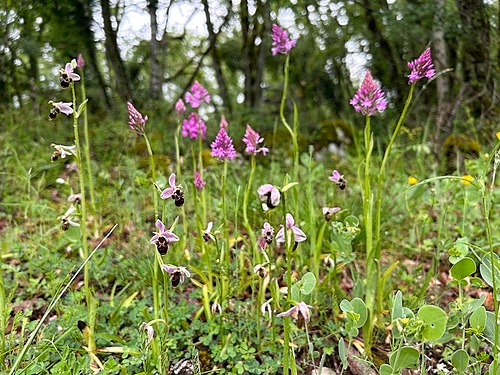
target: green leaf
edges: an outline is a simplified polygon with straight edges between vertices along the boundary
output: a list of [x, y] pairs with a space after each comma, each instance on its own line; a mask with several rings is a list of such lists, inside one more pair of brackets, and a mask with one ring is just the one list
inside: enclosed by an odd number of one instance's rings
[[452, 355], [451, 362], [454, 367], [460, 372], [464, 372], [467, 367], [469, 363], [469, 357], [468, 353], [464, 350], [463, 349], [459, 349]]
[[457, 280], [461, 280], [472, 274], [476, 271], [476, 264], [473, 259], [469, 258], [470, 257], [465, 257], [456, 263], [452, 266], [450, 271], [452, 276]]
[[389, 362], [393, 369], [393, 372], [399, 373], [402, 369], [407, 368], [414, 368], [418, 366], [419, 353], [417, 349], [409, 346], [405, 346], [394, 352], [390, 355]]
[[294, 301], [299, 301], [301, 300], [300, 295], [300, 290], [298, 285], [297, 284], [299, 283], [294, 283], [291, 287], [291, 299]]
[[393, 370], [391, 366], [387, 364], [382, 364], [379, 370], [379, 374], [382, 375], [392, 375], [394, 374]]
[[391, 314], [391, 321], [402, 318], [404, 317], [403, 313], [402, 298], [402, 293], [399, 289], [395, 295], [392, 309]]
[[[485, 327], [483, 333], [485, 337], [493, 343], [494, 341], [495, 343], [495, 333], [496, 321], [494, 313], [487, 311], [486, 314], [486, 322]], [[500, 344], [500, 330], [498, 333], [498, 341]]]
[[68, 229], [69, 230], [64, 231], [65, 237], [70, 241], [74, 243], [79, 242], [81, 238], [81, 230], [80, 226], [76, 226], [70, 225]]
[[343, 299], [340, 304], [339, 306], [343, 312], [351, 312], [353, 311], [353, 307], [350, 302], [346, 299]]
[[423, 339], [430, 341], [436, 341], [440, 339], [443, 335], [446, 329], [446, 325], [447, 319], [446, 313], [440, 308], [436, 306], [428, 305], [424, 305], [418, 311], [417, 315], [425, 324], [425, 326], [421, 333]]
[[495, 266], [492, 268], [491, 258], [489, 254], [485, 254], [481, 260], [480, 271], [481, 275], [485, 281], [489, 286], [493, 287], [493, 274], [492, 269], [494, 269], [495, 283], [498, 289], [500, 286], [500, 271], [498, 266], [499, 258], [497, 254], [493, 254], [493, 257]]
[[477, 333], [481, 333], [484, 329], [486, 324], [486, 310], [484, 306], [481, 306], [475, 310], [471, 315], [469, 319], [469, 321], [470, 327], [474, 329]]
[[448, 252], [450, 255], [449, 259], [452, 264], [455, 264], [467, 255], [469, 251], [468, 240], [465, 236], [464, 238], [459, 238], [456, 240], [454, 245]]
[[347, 354], [347, 352], [344, 340], [343, 338], [340, 338], [338, 342], [338, 347], [339, 357], [342, 363], [344, 368], [346, 368], [348, 364], [347, 359], [348, 359]]
[[315, 275], [311, 272], [306, 272], [308, 273], [304, 274], [301, 280], [301, 285], [302, 283], [300, 290], [304, 295], [309, 295], [313, 290], [316, 284], [316, 279]]
[[287, 191], [294, 186], [295, 186], [299, 184], [298, 182], [291, 182], [287, 184], [281, 189], [282, 194], [283, 193]]
[[86, 105], [88, 101], [88, 99], [84, 99], [86, 100], [80, 104], [77, 111], [75, 115], [77, 119], [78, 117], [79, 119], [79, 117], [86, 107]]
[[367, 319], [368, 313], [367, 308], [363, 300], [357, 297], [351, 300], [351, 305], [353, 309], [353, 311], [359, 315], [359, 317], [356, 322], [354, 326], [357, 328], [361, 328], [365, 323]]
[[348, 215], [344, 220], [345, 225], [348, 227], [359, 227], [359, 218], [354, 215]]

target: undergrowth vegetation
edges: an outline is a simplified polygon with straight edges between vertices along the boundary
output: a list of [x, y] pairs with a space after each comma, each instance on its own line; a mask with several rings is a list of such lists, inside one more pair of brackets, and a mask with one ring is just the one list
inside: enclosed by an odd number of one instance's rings
[[176, 117], [165, 120], [145, 115], [130, 102], [128, 126], [125, 113], [101, 118], [87, 113], [82, 60], [69, 62], [60, 72], [61, 94], [67, 102], [50, 101], [50, 121], [15, 111], [3, 114], [1, 189], [0, 368], [10, 374], [67, 374], [90, 373], [129, 374], [188, 374], [211, 373], [266, 374], [373, 373], [388, 374], [415, 373], [499, 374], [499, 293], [498, 239], [494, 232], [498, 219], [496, 175], [499, 160], [495, 135], [477, 156], [464, 161], [460, 152], [456, 156], [458, 169], [444, 176], [432, 156], [424, 134], [412, 134], [413, 140], [404, 146], [397, 142], [398, 133], [411, 134], [403, 123], [419, 81], [434, 77], [429, 48], [409, 65], [408, 98], [400, 116], [382, 135], [371, 131], [388, 102], [369, 72], [350, 104], [367, 119], [362, 132], [352, 123], [353, 144], [344, 157], [302, 145], [297, 113], [287, 97], [289, 51], [295, 46], [282, 29], [274, 28], [274, 52], [284, 58], [284, 86], [279, 118], [272, 131], [262, 132], [257, 124], [234, 123], [207, 111], [210, 95], [198, 81], [175, 107]]

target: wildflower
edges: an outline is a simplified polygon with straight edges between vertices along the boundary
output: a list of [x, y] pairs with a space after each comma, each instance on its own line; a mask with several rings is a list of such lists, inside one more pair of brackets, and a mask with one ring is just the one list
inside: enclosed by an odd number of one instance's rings
[[300, 329], [303, 325], [304, 321], [309, 323], [311, 314], [310, 313], [310, 307], [312, 306], [307, 305], [305, 302], [301, 301], [296, 305], [292, 307], [288, 310], [277, 315], [277, 317], [281, 317], [290, 316], [295, 319], [297, 320], [297, 325], [298, 325]]
[[175, 105], [175, 109], [178, 115], [180, 116], [185, 112], [186, 108], [184, 103], [182, 99], [178, 99], [178, 100]]
[[156, 336], [156, 334], [153, 327], [150, 325], [144, 322], [140, 325], [140, 329], [144, 331], [146, 331], [147, 336], [147, 340], [146, 344], [149, 345], [151, 342]]
[[144, 135], [145, 129], [145, 125], [148, 119], [148, 115], [144, 116], [134, 107], [132, 103], [128, 102], [127, 103], [128, 110], [129, 116], [129, 125], [130, 129], [134, 131], [138, 134], [140, 135]]
[[220, 314], [222, 313], [222, 309], [220, 304], [218, 302], [214, 302], [213, 304], [212, 302], [211, 310], [212, 314], [216, 314], [218, 312]]
[[346, 186], [346, 180], [345, 180], [343, 175], [342, 175], [336, 170], [335, 169], [332, 173], [332, 176], [329, 177], [330, 181], [334, 182], [341, 190], [344, 190]]
[[70, 194], [72, 195], [68, 196], [67, 201], [71, 203], [75, 203], [80, 204], [81, 202], [81, 195], [80, 193], [78, 194]]
[[276, 207], [280, 202], [280, 193], [278, 189], [272, 185], [270, 184], [266, 184], [259, 187], [257, 192], [261, 201], [265, 202], [265, 207], [267, 211], [267, 208], [271, 209]]
[[263, 238], [264, 238], [266, 243], [269, 244], [271, 244], [274, 237], [274, 228], [267, 222], [265, 222], [263, 226], [262, 233]]
[[425, 77], [430, 79], [434, 76], [436, 72], [433, 65], [431, 55], [431, 51], [429, 46], [418, 58], [406, 64], [411, 71], [409, 77], [408, 84], [412, 84], [418, 80]]
[[49, 120], [50, 121], [54, 120], [57, 116], [58, 114], [62, 113], [66, 115], [72, 115], [74, 111], [72, 107], [72, 103], [70, 102], [55, 102], [51, 100], [47, 103], [52, 104], [53, 107], [50, 111], [48, 116]]
[[272, 299], [268, 301], [267, 301], [262, 304], [260, 308], [262, 315], [266, 315], [266, 311], [267, 313], [270, 321], [271, 319], [272, 312], [272, 308], [270, 304], [270, 303], [272, 300]]
[[150, 243], [156, 245], [158, 251], [161, 255], [165, 255], [167, 253], [170, 243], [179, 241], [179, 238], [173, 233], [165, 229], [164, 224], [158, 219], [155, 224], [158, 229], [158, 232], [153, 232], [154, 236], [150, 239]]
[[412, 176], [408, 176], [408, 184], [410, 185], [414, 185], [418, 183], [418, 179]]
[[499, 141], [500, 141], [500, 132], [496, 132], [496, 136]]
[[163, 270], [171, 275], [171, 282], [173, 287], [178, 287], [179, 283], [183, 283], [185, 279], [185, 277], [190, 277], [190, 273], [186, 268], [181, 266], [167, 265], [163, 264], [162, 267]]
[[235, 158], [236, 154], [232, 139], [229, 137], [225, 129], [221, 128], [218, 133], [215, 140], [211, 145], [212, 150], [210, 156], [217, 157], [222, 160], [227, 158], [231, 160]]
[[296, 45], [296, 40], [289, 39], [288, 32], [281, 28], [277, 24], [273, 24], [272, 29], [272, 40], [273, 38], [272, 47], [272, 54], [275, 55], [279, 53], [284, 54], [288, 54], [292, 48]]
[[188, 119], [184, 119], [182, 128], [181, 133], [183, 137], [188, 137], [192, 139], [196, 139], [200, 132], [202, 139], [205, 139], [206, 133], [206, 127], [204, 122], [198, 115], [198, 114], [193, 112], [189, 115]]
[[462, 175], [461, 180], [462, 184], [466, 186], [470, 184], [474, 179], [473, 176], [469, 175]]
[[74, 73], [74, 70], [77, 66], [77, 61], [73, 59], [71, 62], [66, 64], [64, 69], [60, 68], [60, 76], [59, 78], [60, 84], [63, 89], [68, 88], [71, 82], [78, 81], [80, 80], [80, 76], [78, 74]]
[[72, 220], [71, 216], [76, 210], [75, 206], [71, 205], [64, 215], [63, 215], [57, 218], [61, 221], [61, 227], [64, 231], [68, 230], [70, 226], [80, 226], [80, 224]]
[[199, 171], [196, 171], [195, 173], [194, 180], [194, 184], [195, 188], [199, 191], [201, 191], [206, 184], [206, 183], [203, 179]]
[[220, 129], [224, 128], [227, 132], [228, 127], [228, 123], [225, 117], [226, 116], [221, 116], [220, 124], [219, 125]]
[[340, 211], [342, 209], [339, 207], [323, 207], [322, 210], [322, 212], [326, 221], [330, 221], [334, 214]]
[[[296, 243], [306, 241], [307, 237], [303, 231], [296, 226], [294, 220], [293, 216], [289, 213], [287, 213], [286, 216], [286, 229], [291, 229], [293, 234], [293, 238], [295, 242]], [[285, 241], [285, 234], [284, 236], [285, 227], [281, 226], [281, 227], [277, 234], [276, 235], [276, 242], [279, 243], [284, 243]]]
[[70, 146], [58, 145], [52, 143], [50, 147], [54, 147], [55, 151], [53, 153], [51, 157], [51, 161], [53, 162], [59, 159], [60, 158], [64, 159], [67, 156], [71, 155], [76, 156], [76, 146], [74, 145]]
[[265, 147], [257, 148], [259, 143], [261, 143], [265, 140], [247, 124], [246, 127], [246, 132], [243, 141], [246, 145], [245, 153], [257, 155], [260, 151], [265, 156], [269, 149]]
[[383, 112], [388, 105], [383, 92], [375, 81], [374, 81], [370, 71], [367, 71], [361, 86], [349, 103], [354, 107], [355, 111], [361, 113], [366, 116], [372, 116], [377, 112]]
[[176, 176], [173, 172], [169, 178], [169, 183], [170, 187], [165, 189], [161, 194], [161, 198], [164, 199], [172, 198], [175, 202], [176, 207], [181, 207], [184, 203], [184, 192], [181, 190], [182, 186], [180, 185], [176, 186], [175, 181], [176, 183]]
[[327, 266], [334, 268], [335, 266], [335, 260], [330, 257], [330, 255], [325, 255], [323, 259], [323, 263], [326, 267]]
[[81, 53], [79, 54], [78, 55], [76, 61], [77, 68], [81, 68], [80, 69], [84, 67], [85, 65], [85, 61]]
[[186, 93], [185, 99], [186, 103], [190, 104], [192, 108], [198, 108], [203, 101], [209, 104], [210, 100], [210, 96], [207, 90], [196, 80], [190, 89], [191, 91]]
[[59, 184], [67, 184], [67, 182], [62, 178], [57, 178], [55, 182]]
[[202, 231], [202, 236], [205, 242], [207, 242], [210, 240], [211, 240], [215, 241], [215, 237], [213, 233], [212, 232], [213, 222], [209, 222], [206, 229]]
[[263, 264], [259, 264], [255, 266], [253, 270], [254, 273], [259, 275], [261, 278], [265, 278], [268, 274], [267, 268]]

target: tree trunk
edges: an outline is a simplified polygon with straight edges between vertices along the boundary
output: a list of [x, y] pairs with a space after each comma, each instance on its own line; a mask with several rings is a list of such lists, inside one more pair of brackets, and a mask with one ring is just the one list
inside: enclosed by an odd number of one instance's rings
[[157, 38], [158, 26], [157, 17], [156, 13], [158, 9], [158, 0], [148, 0], [148, 10], [150, 18], [151, 37], [150, 46], [150, 62], [151, 66], [150, 77], [150, 98], [153, 100], [158, 100], [162, 95], [162, 76], [161, 69], [159, 59], [160, 43]]
[[105, 104], [106, 109], [111, 108], [111, 102], [106, 90], [108, 86], [103, 77], [97, 62], [97, 56], [94, 33], [91, 28], [91, 25], [93, 21], [91, 17], [92, 11], [92, 0], [81, 0], [76, 3], [76, 13], [79, 17], [82, 24], [83, 33], [82, 37], [84, 40], [86, 52], [86, 56], [84, 55], [85, 62], [93, 73], [100, 91], [100, 94]]
[[212, 59], [213, 67], [215, 74], [221, 97], [225, 106], [230, 113], [232, 110], [231, 101], [229, 95], [226, 83], [222, 72], [221, 61], [218, 51], [217, 46], [217, 35], [214, 30], [210, 15], [210, 11], [209, 7], [208, 0], [202, 0], [203, 5], [206, 18], [206, 22], [209, 36], [208, 37], [210, 45], [210, 51]]
[[[437, 98], [437, 106], [436, 125], [434, 137], [434, 151], [437, 155], [438, 148], [443, 138], [442, 134], [447, 135], [451, 133], [451, 122], [450, 114], [452, 103], [450, 96], [451, 92], [451, 88], [450, 73], [445, 73], [437, 76], [436, 80]], [[441, 72], [449, 67], [447, 52], [447, 47], [444, 34], [444, 12], [445, 0], [437, 0], [437, 11], [435, 15], [433, 29], [433, 43], [432, 54], [435, 67], [437, 72]]]
[[110, 67], [113, 71], [118, 95], [125, 101], [132, 100], [129, 81], [123, 61], [120, 55], [120, 52], [117, 43], [117, 31], [112, 26], [109, 0], [100, 0], [104, 25], [105, 41], [105, 50], [107, 59]]

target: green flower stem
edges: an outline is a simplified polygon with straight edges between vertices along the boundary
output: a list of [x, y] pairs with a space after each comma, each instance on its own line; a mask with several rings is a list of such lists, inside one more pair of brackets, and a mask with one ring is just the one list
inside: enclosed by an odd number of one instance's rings
[[[290, 368], [290, 317], [286, 316], [284, 318], [284, 346], [283, 365], [284, 375], [288, 375]], [[284, 230], [284, 238], [286, 249], [287, 275], [286, 273], [287, 294], [287, 298], [290, 298], [290, 294], [292, 282], [291, 271], [291, 264], [292, 248], [290, 243], [289, 245], [288, 231], [285, 225]], [[281, 198], [282, 199], [283, 215], [283, 219], [286, 224], [286, 212], [287, 214], [286, 206], [285, 195], [283, 192]], [[288, 308], [290, 304], [288, 300], [283, 307], [284, 309]]]
[[256, 165], [255, 161], [255, 157], [252, 153], [251, 160], [251, 167], [247, 185], [244, 193], [243, 206], [243, 221], [244, 225], [247, 230], [250, 240], [250, 248], [254, 249], [253, 254], [254, 254], [253, 259], [254, 263], [256, 264], [260, 263], [260, 253], [256, 245], [256, 238], [253, 230], [249, 222], [248, 217], [248, 203], [251, 190], [252, 192], [254, 174]]
[[156, 185], [156, 173], [155, 166], [154, 157], [150, 143], [146, 133], [142, 133], [145, 140], [149, 157], [150, 165], [151, 169], [151, 173], [153, 184], [152, 183], [153, 193], [153, 201], [154, 207], [155, 221], [159, 218], [158, 203], [158, 193]]
[[176, 166], [176, 173], [177, 177], [179, 177], [181, 172], [180, 157], [180, 152], [179, 141], [181, 129], [181, 123], [179, 119], [175, 135], [175, 140], [174, 138], [175, 144]]
[[[285, 60], [284, 75], [284, 84], [281, 102], [280, 107], [280, 119], [282, 123], [291, 135], [293, 145], [294, 157], [294, 166], [293, 175], [294, 181], [298, 181], [299, 150], [298, 145], [297, 137], [297, 133], [291, 128], [286, 119], [284, 114], [284, 110], [286, 101], [288, 88], [289, 68], [289, 55], [287, 55]], [[297, 128], [297, 123], [296, 108], [294, 105], [294, 127]]]
[[372, 337], [374, 324], [374, 310], [377, 282], [376, 276], [378, 267], [377, 261], [374, 256], [373, 239], [373, 224], [372, 220], [373, 200], [371, 189], [370, 173], [371, 161], [371, 156], [373, 148], [373, 137], [371, 130], [370, 116], [366, 116], [366, 121], [364, 133], [365, 157], [365, 164], [363, 184], [364, 185], [363, 196], [363, 216], [365, 228], [366, 264], [366, 278], [365, 303], [368, 309], [368, 318], [363, 328], [363, 337], [367, 354], [370, 354]]
[[[85, 186], [84, 169], [82, 161], [82, 151], [78, 128], [78, 115], [76, 111], [76, 98], [74, 84], [72, 81], [71, 85], [71, 89], [73, 101], [73, 106], [74, 110], [73, 115], [73, 126], [76, 150], [76, 160], [77, 164], [81, 198], [80, 200], [81, 216], [81, 221], [80, 225], [82, 238], [83, 255], [84, 259], [87, 259], [89, 255], [87, 233], [87, 212], [85, 192]], [[92, 320], [90, 315], [92, 311], [92, 297], [89, 285], [90, 271], [89, 263], [87, 262], [84, 267], [84, 286], [86, 297], [86, 301], [89, 317], [89, 324]], [[91, 331], [93, 331], [94, 327], [90, 326]]]
[[[87, 105], [83, 110], [83, 121], [84, 145], [83, 149], [84, 153], [87, 172], [87, 181], [89, 193], [91, 213], [93, 214], [94, 218], [93, 222], [94, 226], [94, 237], [98, 237], [99, 233], [97, 216], [96, 207], [95, 193], [90, 157], [90, 145], [88, 127]], [[84, 73], [83, 69], [80, 69], [80, 74], [81, 78], [80, 85], [79, 84], [82, 98], [81, 100], [84, 101], [86, 100], [86, 93], [84, 81]]]

